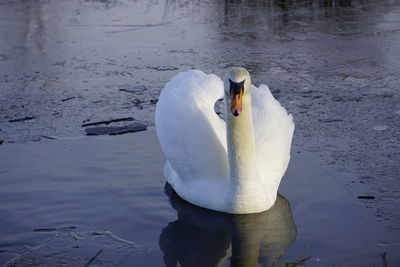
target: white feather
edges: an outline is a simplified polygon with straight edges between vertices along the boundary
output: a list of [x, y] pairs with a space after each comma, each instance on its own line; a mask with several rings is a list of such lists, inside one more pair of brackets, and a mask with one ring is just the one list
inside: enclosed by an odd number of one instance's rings
[[224, 86], [222, 81], [218, 76], [211, 74], [206, 74], [198, 70], [190, 70], [174, 77], [167, 83], [162, 91], [157, 104], [155, 119], [157, 134], [163, 151], [168, 159], [165, 168], [165, 175], [167, 180], [182, 198], [196, 205], [215, 210], [234, 213], [246, 213], [265, 210], [272, 206], [276, 198], [277, 188], [290, 160], [290, 148], [294, 127], [292, 116], [287, 114], [286, 110], [274, 99], [267, 86], [252, 87], [252, 107], [257, 166], [261, 182], [260, 189], [262, 194], [267, 194], [270, 203], [261, 203], [262, 207], [253, 208], [243, 208], [247, 210], [233, 210], [226, 198], [229, 192], [230, 180], [225, 122], [214, 113], [214, 105], [216, 101], [224, 96]]

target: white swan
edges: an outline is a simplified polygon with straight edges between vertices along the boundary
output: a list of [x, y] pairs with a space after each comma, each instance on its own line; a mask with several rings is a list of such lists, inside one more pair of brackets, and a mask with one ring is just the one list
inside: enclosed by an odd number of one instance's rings
[[[275, 202], [280, 181], [288, 165], [290, 157], [290, 148], [294, 128], [293, 119], [272, 95], [266, 85], [262, 85], [258, 88], [252, 85], [248, 71], [243, 68], [231, 68], [226, 73], [224, 82], [215, 74], [206, 74], [198, 70], [191, 70], [177, 75], [166, 84], [160, 95], [155, 114], [156, 129], [161, 147], [167, 158], [167, 162], [164, 171], [167, 180], [175, 190], [179, 196], [191, 203], [202, 207], [223, 212], [239, 214], [260, 212], [269, 209]], [[215, 101], [224, 96], [226, 105], [226, 124], [214, 111]]]

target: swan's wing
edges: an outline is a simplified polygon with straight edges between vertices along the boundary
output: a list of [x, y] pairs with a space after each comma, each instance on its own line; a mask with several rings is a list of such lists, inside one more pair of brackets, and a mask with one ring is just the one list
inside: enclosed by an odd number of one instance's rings
[[166, 172], [167, 179], [171, 184], [196, 182], [195, 180], [209, 179], [211, 181], [217, 179], [228, 179], [228, 165], [225, 130], [225, 122], [218, 117], [214, 110], [214, 103], [224, 95], [223, 83], [219, 77], [213, 74], [209, 75], [197, 70], [192, 70], [179, 74], [171, 79], [165, 86], [160, 95], [156, 110], [155, 118], [157, 134], [163, 151], [167, 158]]
[[258, 87], [252, 86], [252, 97], [253, 115], [254, 131], [257, 159], [257, 163], [261, 179], [266, 187], [273, 190], [278, 188], [281, 179], [287, 168], [290, 158], [290, 150], [292, 138], [294, 130], [294, 125], [292, 116], [280, 104], [272, 95], [269, 89], [265, 84]]

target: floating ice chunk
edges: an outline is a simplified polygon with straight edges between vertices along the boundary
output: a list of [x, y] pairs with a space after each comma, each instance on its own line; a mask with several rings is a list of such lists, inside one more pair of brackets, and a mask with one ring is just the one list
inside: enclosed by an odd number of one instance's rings
[[372, 128], [376, 131], [382, 131], [388, 129], [388, 126], [384, 125], [377, 125]]

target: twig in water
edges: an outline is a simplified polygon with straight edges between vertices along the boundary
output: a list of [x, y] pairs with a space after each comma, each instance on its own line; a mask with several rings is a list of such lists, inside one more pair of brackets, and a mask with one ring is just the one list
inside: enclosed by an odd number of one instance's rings
[[83, 266], [86, 267], [90, 265], [88, 264], [91, 264], [96, 258], [103, 250], [104, 249], [100, 249], [96, 254], [97, 255], [95, 255]]
[[60, 100], [63, 102], [70, 100], [75, 99], [75, 97], [69, 97], [64, 99]]
[[295, 262], [292, 262], [286, 265], [286, 266], [295, 267], [301, 265], [305, 264], [304, 263], [310, 259], [311, 259], [311, 256], [309, 256], [307, 257]]
[[132, 117], [126, 117], [124, 118], [114, 119], [101, 121], [89, 123], [86, 123], [82, 124], [82, 128], [83, 127], [98, 125], [103, 124], [107, 125], [111, 123], [117, 122], [128, 121], [132, 121], [136, 120]]
[[386, 258], [387, 252], [388, 251], [385, 251], [382, 256], [383, 263], [383, 267], [387, 267], [388, 266]]
[[23, 121], [36, 119], [36, 117], [32, 116], [26, 116], [22, 118], [12, 119], [8, 121], [10, 122], [18, 122]]
[[56, 137], [47, 135], [41, 135], [39, 136], [47, 139], [53, 140], [58, 139]]
[[375, 197], [370, 195], [360, 195], [362, 196], [358, 196], [357, 198], [362, 199], [375, 199]]

